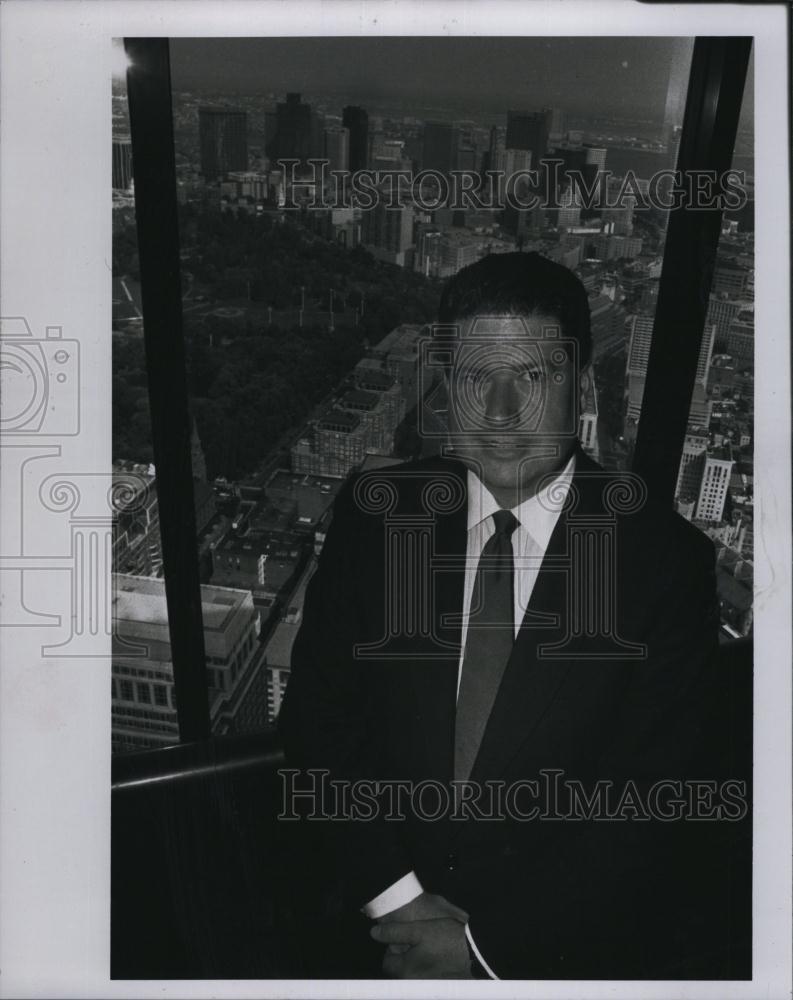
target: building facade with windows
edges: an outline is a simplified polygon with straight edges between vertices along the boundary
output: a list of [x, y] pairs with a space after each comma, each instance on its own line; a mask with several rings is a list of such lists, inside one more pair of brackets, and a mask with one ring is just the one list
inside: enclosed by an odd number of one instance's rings
[[[164, 580], [117, 573], [113, 579], [112, 734], [114, 748], [139, 748], [166, 746], [178, 741], [178, 732]], [[217, 733], [233, 732], [238, 713], [247, 713], [250, 707], [246, 702], [256, 700], [257, 679], [263, 691], [264, 677], [257, 678], [259, 652], [258, 640], [260, 625], [250, 592], [205, 585], [201, 589], [207, 681], [213, 730]]]
[[247, 115], [246, 111], [204, 107], [199, 109], [199, 137], [201, 164], [201, 171], [206, 183], [211, 183], [231, 171], [248, 171]]
[[721, 448], [713, 450], [706, 458], [695, 516], [697, 520], [709, 522], [719, 522], [723, 519], [726, 499], [734, 462], [731, 449], [728, 444]]

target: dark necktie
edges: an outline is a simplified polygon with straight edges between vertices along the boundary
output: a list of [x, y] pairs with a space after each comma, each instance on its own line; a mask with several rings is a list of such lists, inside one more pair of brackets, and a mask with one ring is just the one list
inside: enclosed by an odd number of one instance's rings
[[501, 680], [514, 643], [513, 560], [511, 536], [519, 522], [510, 511], [499, 510], [493, 516], [496, 531], [483, 548], [478, 565], [472, 595], [456, 714], [454, 776], [456, 780], [467, 780], [470, 775]]

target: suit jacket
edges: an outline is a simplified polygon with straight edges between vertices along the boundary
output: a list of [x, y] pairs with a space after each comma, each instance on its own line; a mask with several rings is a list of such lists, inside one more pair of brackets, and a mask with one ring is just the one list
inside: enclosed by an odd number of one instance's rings
[[[421, 815], [408, 809], [403, 818], [386, 819], [387, 801], [372, 818], [330, 823], [348, 906], [356, 910], [413, 868], [427, 891], [440, 893], [469, 912], [472, 936], [499, 978], [720, 978], [730, 894], [714, 858], [714, 824], [642, 819], [640, 804], [635, 819], [568, 819], [567, 781], [574, 780], [590, 792], [598, 780], [613, 782], [612, 805], [630, 785], [644, 795], [658, 780], [720, 779], [721, 744], [713, 715], [718, 622], [713, 547], [709, 540], [681, 517], [641, 496], [641, 485], [609, 475], [579, 451], [571, 493], [554, 530], [471, 774], [473, 782], [538, 782], [532, 801], [540, 803], [548, 819], [425, 818], [437, 798], [428, 790]], [[290, 766], [325, 770], [336, 780], [451, 781], [466, 539], [466, 471], [460, 463], [433, 458], [357, 476], [340, 491], [318, 567], [308, 586], [302, 624], [294, 645], [291, 675], [279, 723]], [[558, 803], [546, 801], [555, 780]]]

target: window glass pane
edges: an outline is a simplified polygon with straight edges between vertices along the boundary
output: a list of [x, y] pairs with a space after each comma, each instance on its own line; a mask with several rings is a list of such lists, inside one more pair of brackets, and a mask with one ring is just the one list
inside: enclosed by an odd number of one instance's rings
[[[113, 643], [112, 672], [119, 685], [113, 685], [112, 712], [113, 753], [168, 745], [178, 741], [175, 707], [168, 707], [167, 692], [173, 685], [162, 563], [162, 555], [145, 357], [129, 121], [125, 78], [113, 79], [112, 93], [113, 303], [112, 307], [113, 421], [112, 454], [117, 513], [114, 526], [113, 573]], [[151, 711], [144, 712], [130, 704], [135, 701], [132, 678], [154, 676], [161, 682], [156, 688], [166, 692], [164, 701], [161, 694]], [[151, 704], [150, 684], [137, 683], [137, 703]]]
[[[630, 468], [665, 240], [666, 212], [645, 197], [656, 172], [674, 166], [694, 40], [645, 38], [491, 39], [485, 61], [477, 39], [178, 39], [170, 40], [185, 326], [193, 435], [192, 452], [207, 661], [225, 681], [210, 693], [215, 733], [249, 731], [274, 722], [288, 678], [292, 643], [300, 623], [305, 592], [341, 485], [352, 472], [438, 451], [445, 412], [437, 377], [427, 398], [418, 398], [429, 382], [418, 377], [418, 343], [434, 320], [443, 281], [488, 252], [538, 251], [578, 272], [588, 290], [592, 315], [594, 380], [579, 425], [584, 448], [610, 469]], [[317, 178], [307, 160], [324, 157], [330, 170], [466, 171], [485, 181], [490, 170], [504, 177], [538, 167], [548, 195], [541, 208], [427, 206], [428, 190], [411, 188], [401, 207], [386, 209], [382, 197], [369, 209], [341, 203], [332, 179]], [[499, 75], [459, 80], [427, 107], [428, 89], [381, 70], [409, 64], [499, 67]], [[332, 67], [352, 64], [377, 83], [377, 90], [354, 83], [347, 94]], [[293, 66], [301, 66], [302, 93], [293, 92]], [[293, 173], [278, 164], [283, 158], [297, 160]], [[526, 64], [539, 67], [527, 83]]]
[[754, 138], [752, 57], [749, 66], [732, 168], [745, 174], [744, 183], [749, 196], [745, 207], [724, 214], [707, 314], [705, 333], [676, 489], [677, 510], [704, 531], [714, 542], [717, 555], [717, 582], [720, 601], [723, 639], [751, 635], [753, 614], [753, 491], [754, 337]]

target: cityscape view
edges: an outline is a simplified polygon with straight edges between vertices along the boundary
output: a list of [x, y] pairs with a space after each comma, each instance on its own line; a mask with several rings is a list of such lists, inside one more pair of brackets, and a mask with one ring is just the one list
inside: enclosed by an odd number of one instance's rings
[[[193, 482], [211, 720], [216, 735], [248, 732], [274, 725], [288, 681], [291, 649], [338, 492], [351, 474], [437, 453], [440, 439], [419, 429], [444, 424], [437, 382], [420, 374], [421, 343], [430, 333], [444, 281], [484, 255], [518, 251], [539, 253], [575, 271], [589, 293], [593, 345], [592, 380], [578, 426], [583, 449], [608, 470], [629, 470], [640, 424], [669, 212], [653, 193], [659, 174], [674, 170], [681, 132], [693, 39], [225, 39], [171, 40], [173, 115], [181, 253], [182, 309], [191, 409]], [[113, 752], [168, 746], [178, 741], [144, 344], [132, 150], [125, 82], [113, 82], [113, 477], [132, 485], [118, 514], [114, 537], [112, 712]], [[754, 136], [748, 87], [732, 165], [743, 197], [727, 200], [675, 494], [676, 510], [714, 540], [723, 641], [752, 633], [754, 326]], [[471, 190], [505, 196], [496, 207], [451, 204], [438, 193], [457, 174], [470, 179]], [[338, 176], [374, 175], [372, 205], [339, 199]], [[399, 205], [388, 205], [387, 180], [400, 175], [421, 180], [405, 186]], [[514, 200], [499, 185], [520, 176]], [[346, 42], [345, 69], [337, 53]]]

